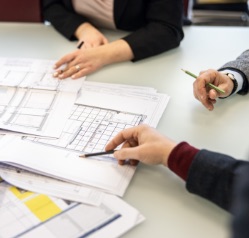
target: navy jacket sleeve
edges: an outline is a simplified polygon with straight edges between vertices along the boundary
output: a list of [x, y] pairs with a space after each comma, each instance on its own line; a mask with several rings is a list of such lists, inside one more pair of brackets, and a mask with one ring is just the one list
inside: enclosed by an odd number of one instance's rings
[[193, 161], [189, 170], [188, 177], [186, 183], [187, 190], [192, 193], [196, 194], [209, 200], [226, 210], [231, 211], [231, 207], [233, 203], [233, 194], [234, 184], [236, 180], [241, 174], [241, 168], [248, 165], [249, 162], [235, 159], [227, 155], [222, 154], [205, 150], [200, 150], [196, 155]]
[[232, 229], [233, 232], [232, 237], [235, 238], [248, 238], [249, 234], [249, 165], [240, 167], [240, 171], [239, 175], [235, 181], [233, 195], [234, 199], [232, 208], [233, 218]]
[[205, 150], [200, 150], [196, 155], [192, 163], [189, 171], [186, 185], [189, 192], [190, 192], [205, 198], [213, 202], [219, 206], [227, 210], [233, 214], [232, 223], [232, 238], [248, 238], [249, 230], [249, 162], [247, 161], [237, 160], [229, 156]]

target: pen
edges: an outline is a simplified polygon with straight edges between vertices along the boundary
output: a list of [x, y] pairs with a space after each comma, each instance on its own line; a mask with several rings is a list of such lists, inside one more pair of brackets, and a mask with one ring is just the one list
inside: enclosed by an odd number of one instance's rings
[[116, 150], [109, 150], [111, 151], [98, 152], [94, 153], [90, 153], [79, 155], [79, 157], [84, 158], [91, 157], [92, 156], [96, 156], [109, 154], [113, 154]]
[[84, 43], [84, 41], [81, 41], [79, 45], [78, 44], [77, 48], [80, 49]]
[[[221, 93], [225, 93], [225, 91], [216, 86], [211, 83], [208, 83], [208, 86], [212, 88]], [[183, 71], [187, 74], [193, 77], [193, 78], [197, 78], [198, 77], [194, 74], [186, 70], [182, 69], [182, 71]]]

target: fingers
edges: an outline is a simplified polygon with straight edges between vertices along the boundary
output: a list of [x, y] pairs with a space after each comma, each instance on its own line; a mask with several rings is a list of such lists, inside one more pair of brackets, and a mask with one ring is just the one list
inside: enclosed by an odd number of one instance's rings
[[54, 77], [58, 77], [60, 79], [64, 79], [70, 77], [74, 79], [76, 79], [86, 75], [87, 71], [88, 71], [87, 68], [82, 68], [80, 64], [77, 64], [77, 65], [69, 67], [66, 68], [62, 70], [62, 69], [57, 70], [53, 75]]
[[[83, 66], [85, 65], [81, 63], [78, 63], [79, 59], [78, 59], [80, 54], [78, 49], [78, 51], [76, 51], [63, 57], [58, 61], [56, 63], [54, 66], [55, 69], [57, 69], [53, 76], [58, 78], [60, 79], [64, 79], [70, 77], [71, 77], [74, 79], [84, 76], [85, 76], [88, 71], [89, 71], [87, 67]], [[63, 66], [65, 66], [63, 69], [59, 68]], [[84, 45], [83, 43], [82, 48]]]
[[210, 70], [201, 71], [200, 75], [198, 76], [193, 85], [194, 94], [195, 98], [201, 102], [207, 109], [211, 111], [214, 109], [214, 104], [216, 103], [216, 99], [221, 95], [217, 91], [207, 86], [208, 83], [212, 83], [216, 81], [217, 81], [218, 75], [216, 70], [214, 70], [208, 69]]
[[125, 165], [123, 164], [129, 163], [129, 164], [134, 166], [138, 164], [139, 162], [138, 149], [139, 151], [138, 147], [122, 147], [122, 149], [117, 151], [115, 151], [114, 156], [118, 161], [118, 163], [121, 165]]
[[[134, 137], [135, 132], [137, 127], [131, 127], [133, 128], [128, 128], [120, 132], [110, 141], [108, 143], [105, 148], [105, 150], [112, 150], [114, 149], [123, 143], [128, 141], [129, 141], [129, 142], [131, 146], [131, 143], [133, 143], [132, 147], [137, 145], [136, 136]], [[132, 142], [130, 142], [129, 140], [134, 141]], [[125, 144], [123, 146], [127, 147]]]
[[194, 94], [195, 98], [201, 102], [205, 108], [206, 108], [210, 111], [212, 111], [214, 108], [214, 104], [216, 103], [216, 99], [213, 98], [216, 98], [216, 94], [217, 94], [215, 90], [211, 89], [209, 93], [206, 92], [197, 94], [196, 91], [197, 90], [194, 90]]
[[69, 63], [70, 62], [74, 59], [75, 59], [76, 55], [74, 51], [73, 53], [68, 54], [63, 57], [55, 63], [54, 68], [55, 69], [57, 69], [62, 66]]
[[114, 149], [123, 143], [122, 148], [123, 149], [114, 152], [114, 157], [119, 161], [117, 162], [121, 165], [128, 163], [131, 165], [135, 166], [139, 163], [138, 158], [138, 150], [136, 146], [138, 146], [138, 142], [135, 135], [135, 138], [134, 136], [136, 129], [136, 127], [132, 127], [134, 128], [129, 128], [122, 131], [117, 134], [106, 146], [105, 150], [110, 150]]

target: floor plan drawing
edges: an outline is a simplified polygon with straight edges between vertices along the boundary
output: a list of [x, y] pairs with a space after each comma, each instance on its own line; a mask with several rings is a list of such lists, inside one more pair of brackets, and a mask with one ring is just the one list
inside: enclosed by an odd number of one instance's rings
[[60, 134], [66, 119], [73, 105], [76, 96], [72, 93], [48, 90], [30, 89], [11, 87], [0, 87], [0, 127], [3, 129], [36, 135], [45, 136], [58, 137]]
[[0, 77], [0, 85], [3, 86], [22, 88], [37, 89], [51, 90], [62, 91], [67, 91], [76, 92], [81, 88], [82, 83], [85, 79], [84, 77], [77, 80], [71, 80], [70, 78], [63, 80], [59, 80], [53, 77], [53, 66], [55, 62], [51, 60], [46, 60], [23, 58], [0, 58], [0, 68], [1, 72]]
[[53, 140], [41, 139], [43, 138], [26, 137], [26, 139], [36, 142], [53, 146], [77, 152], [91, 152], [102, 151], [109, 140], [114, 136], [120, 131], [126, 128], [138, 125], [143, 122], [146, 117], [145, 115], [142, 115], [101, 108], [88, 106], [84, 105], [75, 104], [73, 108], [61, 135], [59, 139]]
[[78, 91], [81, 87], [84, 78], [75, 81], [69, 79], [65, 80], [59, 80], [53, 77], [53, 66], [54, 62], [50, 60], [22, 59], [13, 58], [0, 58], [0, 68], [1, 72], [0, 77], [0, 127], [1, 129], [42, 136], [58, 137], [60, 134], [66, 119], [71, 110], [77, 95]]
[[[38, 131], [42, 131], [43, 127], [45, 124], [50, 112], [52, 111], [58, 95], [58, 92], [54, 91], [33, 90], [27, 89], [23, 89], [13, 88], [5, 100], [1, 100], [0, 105], [0, 117], [2, 118], [2, 122], [6, 125], [17, 126], [26, 126], [30, 128], [36, 129]], [[41, 99], [46, 98], [46, 101]]]

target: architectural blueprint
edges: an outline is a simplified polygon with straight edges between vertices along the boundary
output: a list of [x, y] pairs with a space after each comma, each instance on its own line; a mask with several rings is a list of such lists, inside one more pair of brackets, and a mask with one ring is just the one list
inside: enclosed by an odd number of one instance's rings
[[52, 70], [53, 61], [45, 60], [26, 59], [6, 58], [0, 58], [0, 68], [1, 72], [0, 77], [0, 128], [13, 131], [42, 136], [58, 137], [60, 134], [63, 126], [67, 117], [70, 112], [82, 83], [84, 78], [77, 80], [59, 80], [52, 77]]
[[[113, 85], [109, 85], [93, 82], [83, 82], [80, 93], [68, 117], [60, 137], [54, 140], [43, 138], [9, 136], [2, 139], [0, 143], [0, 161], [12, 165], [69, 182], [93, 187], [100, 190], [117, 195], [122, 196], [128, 186], [135, 171], [135, 167], [130, 165], [120, 166], [112, 155], [99, 156], [86, 159], [79, 158], [79, 155], [86, 152], [92, 152], [103, 151], [107, 142], [120, 131], [126, 128], [145, 123], [155, 127], [159, 121], [167, 105], [170, 97], [165, 94], [160, 94], [153, 91], [136, 88], [128, 90], [122, 86]], [[13, 145], [15, 148], [15, 152], [10, 151]]]

